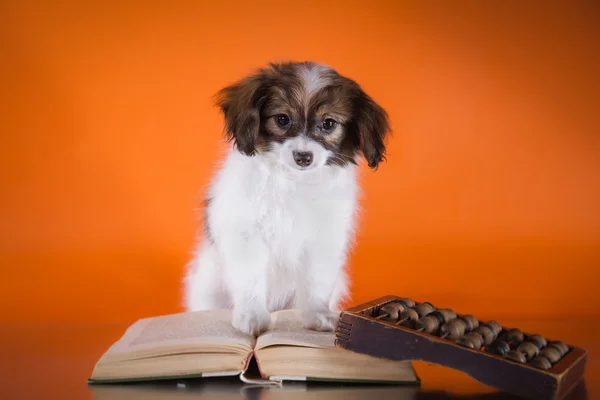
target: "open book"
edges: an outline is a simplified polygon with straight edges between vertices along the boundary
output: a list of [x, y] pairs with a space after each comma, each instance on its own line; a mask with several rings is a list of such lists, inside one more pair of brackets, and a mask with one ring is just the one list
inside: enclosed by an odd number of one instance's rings
[[[242, 333], [231, 327], [231, 310], [213, 310], [182, 313], [142, 319], [130, 326], [121, 338], [110, 347], [97, 362], [88, 383], [103, 383], [236, 375], [245, 383], [279, 383], [284, 380], [319, 381], [387, 382], [394, 383], [416, 384], [420, 382], [410, 362], [381, 359], [335, 347], [335, 335], [331, 332], [319, 332], [302, 328], [300, 311], [294, 310], [282, 310], [271, 314], [271, 324], [269, 330], [257, 338]], [[249, 370], [250, 363], [254, 358], [258, 372], [255, 377]]]

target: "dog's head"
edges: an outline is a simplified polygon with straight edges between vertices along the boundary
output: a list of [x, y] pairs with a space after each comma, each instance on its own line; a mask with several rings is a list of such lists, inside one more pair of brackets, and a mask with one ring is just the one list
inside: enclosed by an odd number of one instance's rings
[[385, 111], [352, 80], [342, 76], [332, 69], [315, 63], [305, 62], [300, 63], [291, 62], [279, 64], [271, 64], [244, 79], [221, 90], [217, 95], [217, 103], [225, 116], [225, 129], [228, 139], [233, 141], [238, 151], [248, 156], [263, 154], [275, 157], [278, 161], [296, 170], [308, 170], [328, 165], [345, 165], [355, 162], [361, 151], [371, 168], [376, 168], [385, 157], [385, 137], [389, 131], [388, 117]]

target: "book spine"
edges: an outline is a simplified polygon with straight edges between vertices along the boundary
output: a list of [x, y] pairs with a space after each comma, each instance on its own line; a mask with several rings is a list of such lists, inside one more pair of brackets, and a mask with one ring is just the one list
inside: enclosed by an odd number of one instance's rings
[[[269, 380], [260, 367], [260, 363], [257, 356], [256, 357], [256, 352], [253, 351], [247, 359], [246, 365], [244, 369], [240, 375], [240, 380], [245, 383], [251, 384], [264, 385], [275, 385], [280, 386], [282, 382]], [[258, 370], [261, 379], [251, 377], [246, 375], [246, 373], [253, 358], [256, 362]]]
[[260, 374], [262, 378], [267, 379], [269, 378], [266, 376], [261, 368], [261, 364], [256, 352], [257, 351], [253, 351], [249, 359], [254, 358], [256, 362], [259, 373]]

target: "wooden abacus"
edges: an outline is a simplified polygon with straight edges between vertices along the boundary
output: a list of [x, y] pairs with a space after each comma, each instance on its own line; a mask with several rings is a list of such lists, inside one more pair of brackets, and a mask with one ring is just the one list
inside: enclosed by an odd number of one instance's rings
[[419, 360], [440, 365], [464, 372], [480, 382], [507, 393], [532, 399], [555, 400], [563, 398], [582, 380], [587, 359], [587, 351], [556, 340], [549, 340], [539, 334], [524, 333], [520, 329], [502, 327], [497, 321], [481, 321], [471, 315], [459, 315], [449, 308], [440, 309], [428, 302], [418, 303], [411, 299], [392, 296], [386, 296], [341, 312], [336, 331], [336, 346], [356, 352], [394, 360]]

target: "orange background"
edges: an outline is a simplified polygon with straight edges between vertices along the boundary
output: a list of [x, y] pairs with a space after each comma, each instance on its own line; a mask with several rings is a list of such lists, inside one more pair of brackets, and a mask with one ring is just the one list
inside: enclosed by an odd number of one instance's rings
[[350, 261], [353, 304], [387, 294], [408, 295], [483, 317], [577, 316], [597, 313], [600, 251], [600, 134], [599, 129], [600, 7], [592, 2], [483, 2], [340, 1], [324, 3], [306, 1], [218, 2], [101, 1], [95, 2], [6, 2], [0, 2], [0, 116], [1, 144], [0, 246], [2, 266], [0, 319], [10, 321], [125, 321], [181, 309], [180, 279], [193, 247], [204, 188], [212, 175], [221, 142], [222, 120], [210, 98], [219, 89], [271, 60], [312, 60], [327, 63], [358, 82], [390, 113], [394, 133], [389, 143], [388, 161], [376, 172], [363, 170], [364, 201], [358, 241]]

